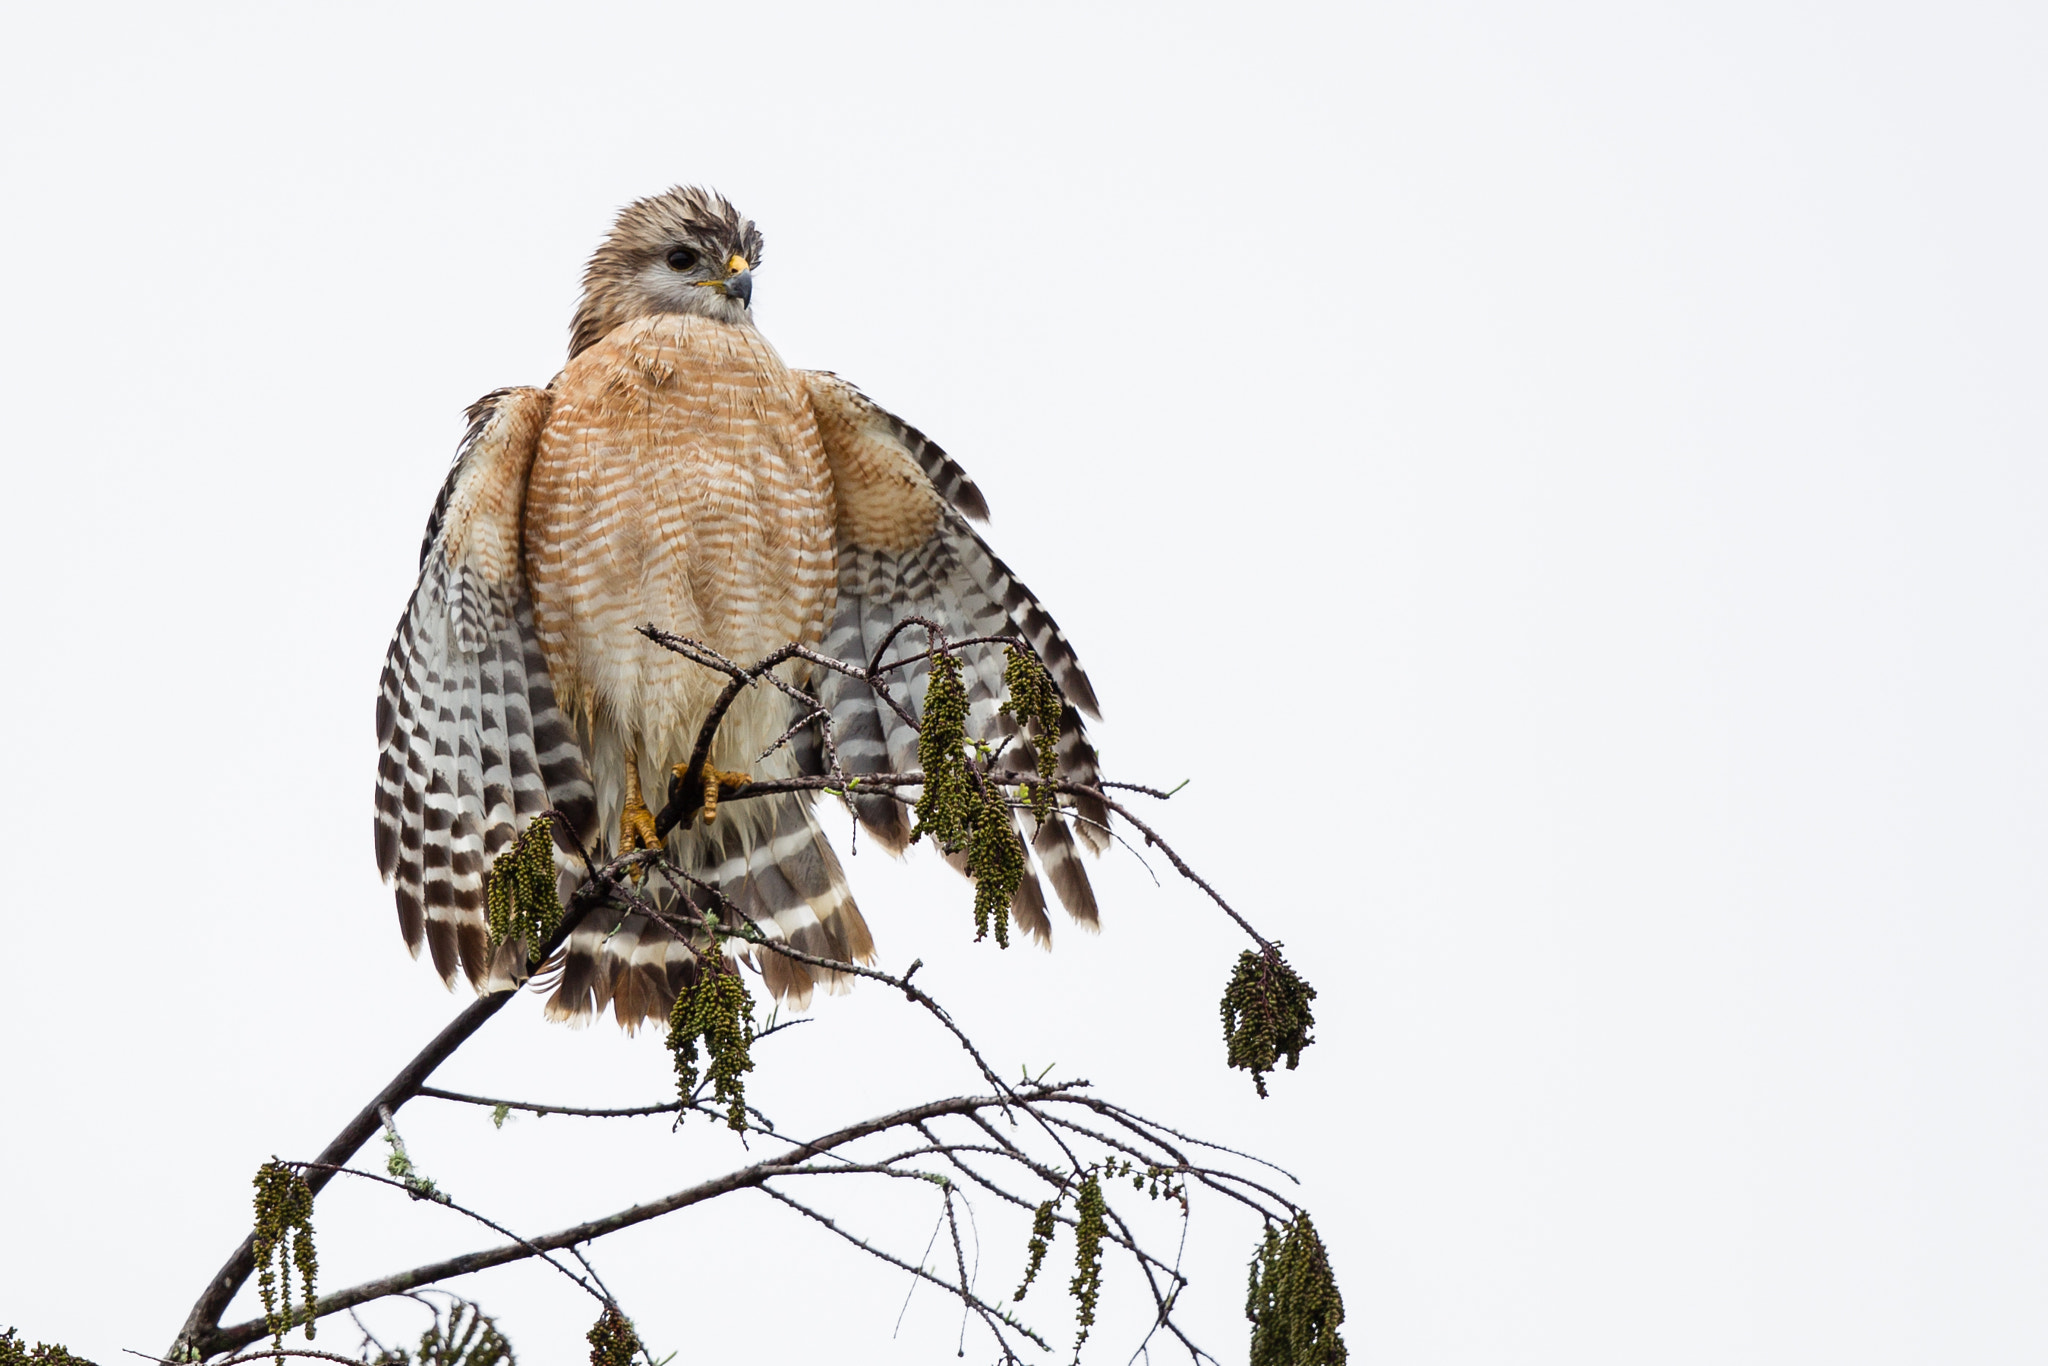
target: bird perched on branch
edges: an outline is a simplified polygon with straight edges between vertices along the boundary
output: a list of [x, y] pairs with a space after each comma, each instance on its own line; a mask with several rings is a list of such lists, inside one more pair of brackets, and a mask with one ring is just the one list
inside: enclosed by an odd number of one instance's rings
[[[498, 990], [526, 973], [520, 945], [491, 946], [485, 911], [487, 868], [538, 812], [553, 808], [593, 852], [661, 848], [687, 873], [716, 886], [764, 937], [837, 962], [870, 961], [874, 944], [806, 791], [717, 804], [717, 792], [746, 782], [826, 771], [818, 724], [775, 747], [809, 709], [765, 681], [745, 691], [719, 726], [705, 778], [714, 817], [658, 831], [655, 816], [727, 677], [655, 644], [636, 629], [652, 623], [745, 665], [792, 641], [864, 662], [893, 622], [914, 613], [935, 620], [951, 638], [1008, 635], [1027, 640], [1067, 703], [1055, 737], [999, 712], [1005, 655], [994, 643], [962, 651], [972, 735], [1009, 744], [1010, 763], [1029, 769], [1032, 745], [1055, 745], [1066, 774], [1092, 785], [1095, 761], [1078, 713], [1096, 714], [1094, 692], [1059, 627], [967, 523], [987, 518], [982, 494], [942, 449], [832, 373], [789, 369], [756, 328], [751, 296], [764, 242], [756, 226], [715, 193], [680, 187], [627, 206], [587, 266], [566, 366], [546, 388], [503, 388], [480, 399], [427, 526], [418, 584], [387, 653], [377, 711], [376, 854], [413, 954], [425, 944], [442, 978]], [[556, 957], [549, 1016], [578, 1021], [609, 1005], [624, 1026], [663, 1016], [695, 970], [695, 950], [661, 921], [639, 913], [590, 915]], [[917, 770], [917, 733], [862, 680], [792, 659], [777, 672], [829, 714], [841, 770], [851, 776]], [[1099, 851], [1104, 829], [1091, 821], [1035, 820], [1018, 810], [1016, 827], [1072, 917], [1092, 928], [1098, 914], [1073, 836]], [[761, 950], [753, 960], [774, 996], [802, 1009], [825, 971]], [[901, 804], [866, 794], [853, 801], [864, 827], [894, 853], [912, 838]], [[1016, 924], [1049, 945], [1045, 893], [1028, 867], [1011, 905]], [[923, 663], [900, 674], [913, 712], [929, 675]], [[581, 869], [557, 858], [564, 893]]]

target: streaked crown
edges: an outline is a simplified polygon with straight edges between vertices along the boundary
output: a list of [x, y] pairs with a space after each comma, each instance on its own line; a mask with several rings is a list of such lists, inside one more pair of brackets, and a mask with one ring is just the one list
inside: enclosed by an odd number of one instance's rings
[[584, 273], [582, 298], [573, 320], [570, 354], [572, 358], [625, 322], [661, 313], [692, 313], [735, 324], [751, 325], [751, 271], [760, 264], [764, 239], [758, 228], [721, 195], [703, 188], [680, 186], [630, 204], [620, 212], [606, 240], [594, 253]]

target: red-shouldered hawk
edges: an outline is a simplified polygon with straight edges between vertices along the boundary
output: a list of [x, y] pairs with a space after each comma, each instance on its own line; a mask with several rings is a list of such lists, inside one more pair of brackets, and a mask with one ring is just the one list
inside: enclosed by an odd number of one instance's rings
[[[387, 654], [377, 712], [376, 852], [413, 954], [425, 944], [445, 982], [461, 971], [478, 990], [508, 988], [524, 971], [513, 943], [491, 952], [484, 904], [487, 866], [542, 809], [563, 813], [586, 848], [651, 848], [671, 769], [685, 761], [724, 678], [648, 641], [636, 628], [652, 623], [746, 664], [793, 640], [859, 661], [901, 617], [923, 614], [956, 638], [1012, 634], [1027, 639], [1068, 701], [1055, 744], [1065, 773], [1092, 784], [1095, 761], [1078, 713], [1096, 714], [1093, 690], [1058, 626], [967, 523], [987, 517], [981, 493], [944, 451], [831, 373], [789, 370], [756, 328], [750, 301], [763, 238], [722, 196], [680, 187], [626, 207], [587, 267], [567, 365], [547, 388], [501, 389], [480, 400], [426, 529], [419, 582]], [[806, 793], [727, 803], [710, 823], [683, 822], [664, 842], [680, 866], [713, 883], [768, 937], [837, 961], [871, 961], [873, 942]], [[695, 968], [690, 947], [644, 913], [588, 917], [561, 952], [548, 1015], [577, 1021], [609, 1005], [624, 1026], [663, 1016]], [[782, 671], [831, 715], [841, 767], [851, 776], [917, 769], [917, 734], [861, 680], [795, 661]], [[765, 779], [825, 771], [816, 727], [762, 758], [802, 713], [784, 693], [763, 685], [746, 691], [721, 726], [710, 764]], [[1073, 918], [1092, 928], [1098, 912], [1072, 833], [1099, 851], [1105, 813], [1090, 805], [1076, 824], [1017, 815], [1018, 829]], [[971, 735], [1012, 740], [1009, 763], [1030, 767], [1030, 741], [1000, 712], [1003, 652], [991, 644], [964, 652]], [[806, 965], [764, 951], [755, 960], [772, 994], [802, 1009], [817, 979]], [[902, 806], [882, 796], [854, 799], [862, 824], [893, 853], [911, 836]], [[1028, 867], [1011, 915], [1042, 944], [1051, 942], [1043, 890]], [[905, 670], [910, 699], [921, 700], [927, 668]], [[578, 870], [558, 859], [565, 892]]]

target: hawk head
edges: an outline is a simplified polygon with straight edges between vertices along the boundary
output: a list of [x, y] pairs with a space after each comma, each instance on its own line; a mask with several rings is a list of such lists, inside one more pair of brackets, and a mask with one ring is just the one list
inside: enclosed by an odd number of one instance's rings
[[720, 194], [695, 187], [677, 187], [627, 205], [585, 269], [582, 298], [572, 323], [571, 358], [619, 326], [636, 318], [667, 313], [693, 313], [730, 323], [750, 322], [751, 272], [761, 262], [762, 236], [757, 227]]

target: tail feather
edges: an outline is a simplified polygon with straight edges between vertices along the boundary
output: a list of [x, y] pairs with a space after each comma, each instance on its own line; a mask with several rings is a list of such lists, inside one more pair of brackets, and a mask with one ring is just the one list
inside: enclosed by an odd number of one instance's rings
[[1099, 913], [1092, 887], [1067, 824], [1058, 820], [1048, 820], [1040, 825], [1031, 846], [1059, 898], [1077, 924], [1090, 931], [1099, 931]]
[[[672, 850], [686, 867], [704, 868], [703, 878], [770, 943], [782, 943], [810, 956], [844, 962], [871, 962], [874, 944], [808, 798], [790, 796], [737, 805], [714, 825], [673, 840], [693, 847]], [[644, 1022], [665, 1020], [679, 990], [696, 978], [698, 955], [708, 949], [706, 937], [634, 910], [610, 925], [589, 919], [570, 938], [537, 985], [554, 987], [544, 1011], [549, 1019], [579, 1023], [610, 1006], [619, 1023], [631, 1031]], [[769, 995], [793, 1010], [807, 1009], [819, 984], [841, 990], [846, 974], [800, 962], [761, 944], [748, 954]], [[649, 882], [657, 911], [675, 915], [684, 909], [677, 890]], [[688, 892], [691, 902], [707, 909], [718, 899], [693, 886]], [[750, 805], [770, 808], [760, 817], [746, 810]]]

